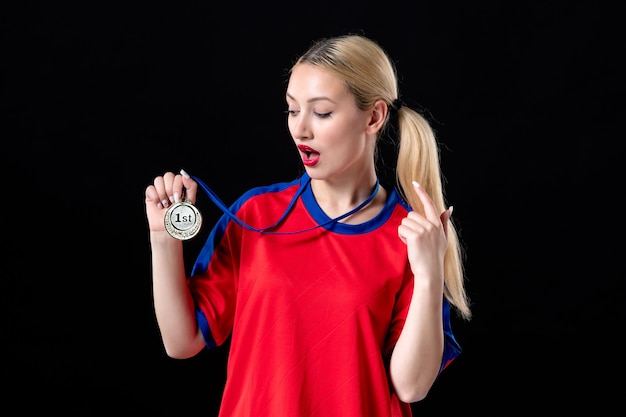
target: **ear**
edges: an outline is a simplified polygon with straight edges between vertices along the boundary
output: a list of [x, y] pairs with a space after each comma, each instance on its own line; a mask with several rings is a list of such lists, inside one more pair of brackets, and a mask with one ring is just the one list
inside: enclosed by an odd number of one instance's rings
[[370, 119], [367, 128], [367, 133], [372, 134], [377, 134], [381, 130], [384, 125], [387, 116], [388, 110], [386, 103], [382, 100], [377, 100], [374, 104], [369, 111], [370, 111]]

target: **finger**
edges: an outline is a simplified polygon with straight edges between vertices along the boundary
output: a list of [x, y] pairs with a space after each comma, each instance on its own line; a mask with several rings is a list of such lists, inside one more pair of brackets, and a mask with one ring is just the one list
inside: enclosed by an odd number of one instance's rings
[[152, 203], [157, 205], [160, 204], [160, 200], [157, 192], [154, 185], [150, 183], [150, 185], [146, 187], [145, 194], [145, 199], [146, 203]]
[[158, 176], [154, 179], [151, 191], [151, 199], [155, 201], [159, 208], [167, 207], [169, 204], [165, 179], [163, 176]]
[[449, 219], [450, 219], [452, 214], [453, 208], [453, 206], [450, 206], [449, 208], [442, 213], [440, 217], [444, 232], [447, 237]]
[[432, 223], [439, 219], [439, 215], [436, 210], [435, 206], [432, 200], [426, 191], [417, 181], [412, 181], [413, 185], [416, 192], [421, 201], [424, 208], [424, 213], [427, 219], [429, 219]]
[[180, 175], [174, 175], [174, 178], [172, 188], [172, 193], [170, 199], [173, 205], [174, 204], [180, 202], [184, 194], [182, 176]]
[[405, 225], [403, 220], [403, 222], [398, 226], [398, 236], [402, 242], [406, 245], [408, 242], [409, 234], [413, 233], [412, 232], [410, 228]]
[[197, 182], [193, 180], [189, 174], [183, 169], [181, 169], [180, 174], [181, 174], [182, 182], [185, 188], [185, 198], [186, 198], [194, 204], [196, 200], [197, 190]]
[[176, 175], [172, 172], [166, 172], [163, 176], [164, 186], [165, 184], [166, 201], [163, 202], [163, 205], [166, 207], [174, 203], [174, 194], [176, 190]]

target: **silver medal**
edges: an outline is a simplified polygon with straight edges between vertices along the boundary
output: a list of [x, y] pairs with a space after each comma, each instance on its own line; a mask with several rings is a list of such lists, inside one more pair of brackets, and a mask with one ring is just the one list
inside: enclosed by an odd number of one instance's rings
[[173, 237], [180, 240], [187, 240], [193, 238], [200, 230], [202, 223], [202, 217], [199, 211], [189, 200], [185, 199], [173, 205], [166, 211], [164, 221], [167, 232]]

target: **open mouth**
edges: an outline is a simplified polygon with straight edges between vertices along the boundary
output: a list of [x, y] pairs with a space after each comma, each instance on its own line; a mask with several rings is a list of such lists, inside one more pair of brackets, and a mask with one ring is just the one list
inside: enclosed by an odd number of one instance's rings
[[304, 164], [308, 166], [310, 166], [315, 165], [318, 161], [320, 156], [319, 152], [315, 151], [314, 149], [309, 147], [305, 145], [299, 145], [298, 148], [300, 150]]

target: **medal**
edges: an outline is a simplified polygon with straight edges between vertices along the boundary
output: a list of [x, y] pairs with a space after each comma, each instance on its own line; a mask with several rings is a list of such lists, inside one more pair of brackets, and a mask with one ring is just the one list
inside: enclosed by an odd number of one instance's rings
[[164, 219], [165, 227], [168, 233], [173, 237], [180, 240], [187, 240], [193, 238], [199, 231], [202, 224], [202, 217], [198, 209], [188, 200], [184, 199], [178, 203], [174, 204], [166, 211]]

